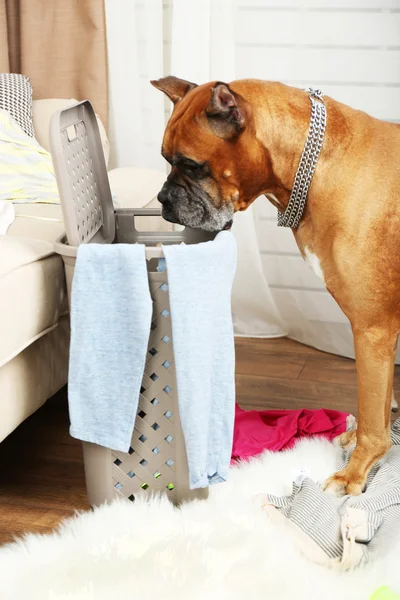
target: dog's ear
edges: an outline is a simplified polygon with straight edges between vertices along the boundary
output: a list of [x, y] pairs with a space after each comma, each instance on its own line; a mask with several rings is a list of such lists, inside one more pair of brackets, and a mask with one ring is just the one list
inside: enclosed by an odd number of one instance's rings
[[206, 109], [206, 113], [209, 119], [212, 128], [217, 135], [225, 139], [229, 139], [238, 135], [245, 127], [245, 119], [243, 111], [238, 104], [238, 100], [227, 84], [217, 82], [211, 91], [211, 97], [208, 105]]
[[150, 83], [156, 88], [160, 90], [166, 94], [174, 104], [175, 104], [185, 96], [190, 90], [194, 89], [198, 85], [188, 81], [180, 79], [176, 77], [172, 76], [168, 76], [157, 80], [152, 80]]

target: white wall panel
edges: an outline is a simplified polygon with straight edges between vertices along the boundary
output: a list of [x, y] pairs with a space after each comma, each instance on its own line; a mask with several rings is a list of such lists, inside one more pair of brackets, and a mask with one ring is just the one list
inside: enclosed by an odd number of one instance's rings
[[[323, 93], [351, 106], [365, 111], [378, 118], [400, 122], [400, 0], [236, 0], [237, 29], [236, 44], [237, 78], [255, 78], [279, 81], [302, 88], [311, 86], [321, 88]], [[276, 226], [276, 209], [265, 199], [259, 199], [255, 204], [256, 225], [261, 251], [263, 268], [275, 300], [292, 336], [299, 340], [324, 350], [353, 356], [353, 344], [351, 330], [348, 320], [324, 287], [322, 282], [311, 270], [301, 257], [291, 232]], [[306, 319], [307, 327], [302, 326]]]
[[[238, 28], [237, 39], [238, 44], [258, 44], [262, 46], [292, 47], [296, 45], [321, 48], [331, 47], [338, 48], [364, 48], [395, 47], [400, 48], [400, 12], [391, 14], [389, 19], [387, 12], [346, 12], [345, 19], [342, 12], [335, 11], [328, 14], [324, 11], [295, 11], [288, 8], [277, 11], [267, 11], [258, 9], [250, 10], [239, 8], [240, 27]], [[329, 19], [329, 28], [326, 27], [327, 19]]]

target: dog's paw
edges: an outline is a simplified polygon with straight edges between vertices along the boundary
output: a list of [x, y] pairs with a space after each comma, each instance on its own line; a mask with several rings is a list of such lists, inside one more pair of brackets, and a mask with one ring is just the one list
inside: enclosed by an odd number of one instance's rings
[[394, 396], [394, 394], [392, 394], [391, 403], [391, 408], [392, 412], [397, 413], [399, 409], [399, 406], [397, 401]]
[[327, 480], [326, 480], [322, 486], [323, 490], [327, 493], [333, 495], [337, 497], [341, 497], [346, 495], [350, 495], [355, 496], [359, 495], [363, 492], [364, 488], [364, 482], [354, 480], [349, 477], [344, 470], [340, 472], [336, 473]]
[[338, 436], [334, 439], [334, 443], [335, 445], [340, 447], [347, 451], [350, 448], [356, 444], [357, 438], [357, 434], [356, 430], [350, 430], [352, 431], [347, 431]]

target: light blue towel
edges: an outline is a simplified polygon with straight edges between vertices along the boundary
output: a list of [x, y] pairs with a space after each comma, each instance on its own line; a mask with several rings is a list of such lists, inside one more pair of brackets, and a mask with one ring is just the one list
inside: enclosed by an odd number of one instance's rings
[[69, 405], [71, 425], [70, 432], [73, 437], [120, 451], [129, 450], [137, 409], [151, 324], [152, 304], [149, 288], [144, 246], [121, 244], [112, 245], [86, 244], [79, 247], [73, 280], [71, 308], [71, 336], [69, 378]]
[[229, 232], [220, 232], [214, 241], [193, 245], [182, 245], [164, 246], [163, 250], [167, 265], [174, 351], [180, 415], [188, 459], [190, 488], [195, 489], [226, 480], [230, 464], [233, 435], [235, 399], [235, 372], [234, 338], [231, 311], [231, 293], [236, 264], [236, 245], [234, 235]]
[[[89, 244], [79, 247], [73, 282], [71, 310], [72, 327], [69, 380], [69, 399], [72, 436], [116, 450], [125, 451], [129, 449], [137, 408], [151, 323], [152, 305], [149, 291], [144, 245], [101, 245]], [[236, 245], [232, 233], [222, 232], [211, 242], [194, 245], [176, 245], [163, 247], [167, 265], [174, 350], [180, 414], [188, 459], [190, 487], [194, 489], [225, 480], [229, 469], [233, 435], [235, 394], [234, 379], [234, 340], [231, 313], [231, 292], [236, 263]], [[160, 261], [159, 270], [165, 270], [165, 261]]]

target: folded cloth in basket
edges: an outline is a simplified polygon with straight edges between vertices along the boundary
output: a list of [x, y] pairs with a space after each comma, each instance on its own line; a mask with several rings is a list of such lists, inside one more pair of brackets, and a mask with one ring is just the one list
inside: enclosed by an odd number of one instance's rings
[[236, 245], [234, 235], [229, 232], [220, 232], [214, 241], [193, 245], [175, 245], [163, 247], [168, 273], [169, 292], [179, 408], [188, 459], [190, 487], [195, 489], [226, 480], [231, 458], [235, 405], [235, 379], [234, 337], [231, 310], [231, 293], [236, 264]]
[[71, 304], [71, 336], [69, 378], [69, 406], [71, 425], [70, 432], [73, 437], [120, 451], [128, 451], [135, 420], [144, 368], [151, 323], [152, 303], [149, 289], [144, 245], [122, 244], [84, 244], [79, 247], [74, 273]]

